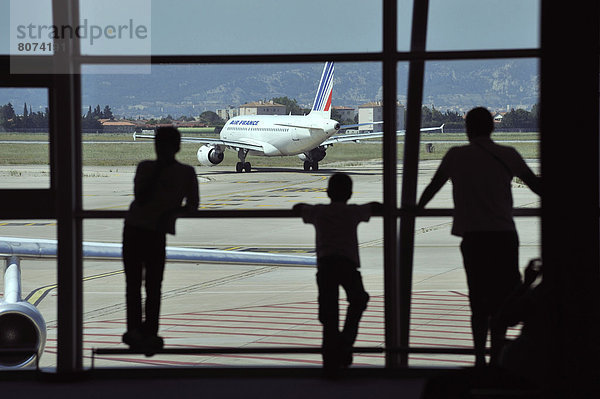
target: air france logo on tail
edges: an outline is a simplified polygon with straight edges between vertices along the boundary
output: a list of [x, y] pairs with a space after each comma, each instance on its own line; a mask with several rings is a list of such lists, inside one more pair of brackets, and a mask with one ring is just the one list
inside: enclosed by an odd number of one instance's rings
[[325, 117], [329, 118], [332, 98], [333, 79], [334, 73], [334, 62], [327, 62], [324, 67], [319, 86], [315, 99], [312, 111], [316, 111], [326, 113]]

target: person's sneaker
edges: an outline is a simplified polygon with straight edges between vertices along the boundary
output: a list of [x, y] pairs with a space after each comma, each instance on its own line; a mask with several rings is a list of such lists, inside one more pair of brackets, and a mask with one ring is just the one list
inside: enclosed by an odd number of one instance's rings
[[145, 340], [143, 334], [138, 330], [127, 331], [127, 332], [123, 334], [122, 338], [122, 342], [126, 344], [133, 350], [140, 350], [143, 345]]
[[164, 341], [162, 337], [157, 335], [155, 336], [147, 336], [144, 340], [143, 344], [145, 353], [145, 356], [149, 357], [154, 355], [158, 351], [162, 349], [164, 345]]
[[349, 368], [353, 361], [353, 352], [351, 346], [350, 348], [346, 348], [342, 351], [340, 359], [340, 366], [343, 368]]

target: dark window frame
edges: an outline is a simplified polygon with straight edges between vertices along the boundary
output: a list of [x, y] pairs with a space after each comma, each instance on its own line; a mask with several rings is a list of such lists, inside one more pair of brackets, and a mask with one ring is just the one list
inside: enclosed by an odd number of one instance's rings
[[[213, 64], [335, 62], [380, 62], [383, 70], [384, 126], [384, 251], [386, 368], [408, 366], [408, 353], [419, 350], [408, 346], [413, 252], [414, 248], [414, 226], [416, 217], [452, 216], [452, 208], [423, 210], [419, 214], [414, 210], [418, 169], [419, 126], [422, 100], [424, 66], [427, 61], [533, 58], [543, 60], [543, 41], [540, 48], [521, 49], [446, 51], [427, 51], [425, 47], [427, 27], [428, 1], [414, 1], [411, 41], [411, 50], [406, 52], [397, 51], [397, 5], [395, 0], [383, 0], [383, 48], [382, 52], [350, 53], [216, 55], [158, 55], [150, 57], [150, 63], [188, 64], [192, 63]], [[147, 63], [148, 57], [138, 56], [81, 56], [75, 44], [69, 60], [74, 74], [53, 76], [44, 75], [22, 76], [9, 74], [7, 67], [9, 60], [7, 56], [0, 56], [2, 78], [0, 87], [48, 87], [51, 118], [51, 188], [42, 195], [52, 196], [52, 211], [45, 211], [46, 217], [58, 219], [59, 265], [58, 372], [76, 372], [82, 370], [82, 260], [81, 256], [82, 220], [89, 219], [124, 218], [125, 211], [105, 211], [83, 210], [81, 203], [81, 135], [76, 110], [80, 109], [81, 94], [79, 69], [85, 64], [126, 64]], [[395, 123], [397, 90], [396, 71], [398, 62], [409, 62], [409, 80], [407, 114], [407, 128], [401, 192], [398, 194]], [[294, 217], [289, 210], [204, 210], [191, 217], [216, 218], [285, 218]], [[54, 24], [78, 21], [77, 1], [72, 1], [73, 14], [58, 12], [61, 7], [54, 5]], [[541, 209], [515, 209], [515, 217], [539, 217]], [[40, 194], [33, 190], [24, 190], [27, 196]], [[68, 99], [68, 103], [61, 105], [57, 98]], [[33, 217], [33, 213], [24, 212], [20, 217]], [[56, 157], [56, 154], [70, 154], [66, 157]], [[397, 207], [399, 197], [401, 206]]]

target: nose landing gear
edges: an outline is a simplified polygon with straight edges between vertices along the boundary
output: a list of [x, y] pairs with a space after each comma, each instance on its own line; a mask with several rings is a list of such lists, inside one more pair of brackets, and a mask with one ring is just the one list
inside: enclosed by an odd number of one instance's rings
[[247, 155], [249, 150], [241, 149], [241, 147], [238, 151], [238, 157], [240, 161], [236, 163], [236, 173], [240, 173], [244, 171], [248, 173], [251, 172], [251, 166], [250, 162], [246, 162], [245, 159]]

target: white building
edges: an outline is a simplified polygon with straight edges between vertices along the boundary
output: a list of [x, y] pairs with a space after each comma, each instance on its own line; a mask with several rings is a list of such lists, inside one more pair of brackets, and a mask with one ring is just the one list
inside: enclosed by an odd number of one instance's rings
[[[358, 124], [383, 121], [383, 105], [381, 101], [377, 101], [364, 104], [359, 106], [358, 119]], [[398, 102], [397, 105], [396, 126], [397, 130], [401, 130], [405, 129], [405, 109], [403, 105]], [[383, 131], [383, 124], [378, 124], [372, 125], [368, 124], [359, 126], [359, 132]]]
[[356, 113], [355, 109], [350, 107], [342, 106], [334, 106], [333, 109], [334, 110], [340, 115], [340, 119], [343, 121], [348, 120], [354, 120]]
[[230, 106], [230, 107], [222, 109], [217, 109], [216, 112], [218, 116], [222, 119], [226, 121], [229, 119], [239, 115], [239, 108], [235, 108]]
[[281, 104], [275, 103], [272, 101], [264, 102], [266, 101], [259, 101], [257, 102], [253, 102], [241, 105], [239, 108], [239, 115], [286, 115], [286, 106]]

